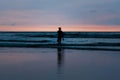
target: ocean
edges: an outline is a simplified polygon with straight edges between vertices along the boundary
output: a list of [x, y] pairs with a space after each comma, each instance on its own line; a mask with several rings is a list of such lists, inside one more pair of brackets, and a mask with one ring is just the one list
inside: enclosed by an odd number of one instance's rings
[[[62, 47], [64, 48], [81, 49], [90, 49], [94, 50], [92, 49], [98, 50], [96, 49], [105, 50], [120, 50], [120, 32], [64, 32], [64, 39], [62, 41]], [[57, 33], [55, 32], [0, 32], [0, 47], [40, 47], [51, 48], [58, 47], [57, 44]]]
[[57, 44], [57, 33], [55, 32], [0, 32], [0, 80], [120, 80], [120, 32], [64, 32], [64, 40], [62, 40], [62, 44], [60, 45]]

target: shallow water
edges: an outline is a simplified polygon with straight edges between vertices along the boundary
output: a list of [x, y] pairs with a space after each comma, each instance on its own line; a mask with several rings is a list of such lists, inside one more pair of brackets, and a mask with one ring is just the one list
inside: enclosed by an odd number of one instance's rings
[[[0, 47], [6, 46], [5, 47], [11, 46], [10, 47], [12, 46], [17, 47], [15, 46], [19, 47], [17, 46], [21, 47], [19, 46], [25, 47], [25, 45], [26, 43], [29, 47], [31, 43], [32, 44], [35, 44], [33, 45], [40, 44], [56, 44], [57, 42], [57, 33], [55, 32], [0, 32]], [[65, 44], [94, 44], [92, 45], [97, 44], [97, 46], [101, 46], [99, 45], [102, 44], [102, 46], [120, 46], [120, 32], [64, 32], [64, 40], [62, 40], [62, 43]]]
[[105, 51], [79, 50], [65, 49], [57, 48], [52, 49], [48, 48], [0, 48], [0, 80], [120, 80], [120, 52], [118, 51]]

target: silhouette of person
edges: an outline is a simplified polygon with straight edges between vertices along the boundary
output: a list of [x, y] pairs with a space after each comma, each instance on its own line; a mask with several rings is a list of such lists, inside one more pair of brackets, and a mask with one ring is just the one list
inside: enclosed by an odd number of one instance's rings
[[58, 36], [57, 40], [58, 44], [62, 44], [61, 43], [62, 40], [64, 35], [61, 29], [61, 27], [59, 27], [57, 32]]

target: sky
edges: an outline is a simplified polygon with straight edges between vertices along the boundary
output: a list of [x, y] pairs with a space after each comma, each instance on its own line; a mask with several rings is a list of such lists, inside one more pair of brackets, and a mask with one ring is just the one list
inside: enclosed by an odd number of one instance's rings
[[65, 31], [120, 31], [120, 8], [119, 10], [120, 4], [120, 0], [0, 0], [0, 31], [56, 31], [58, 27], [62, 27], [62, 30]]

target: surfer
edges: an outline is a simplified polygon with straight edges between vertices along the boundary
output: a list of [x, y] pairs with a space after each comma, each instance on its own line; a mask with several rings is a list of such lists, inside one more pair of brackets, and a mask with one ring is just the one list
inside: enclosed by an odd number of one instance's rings
[[58, 34], [57, 38], [58, 36], [57, 40], [58, 44], [61, 44], [61, 42], [63, 38], [64, 35], [61, 29], [61, 27], [59, 27], [57, 33]]

